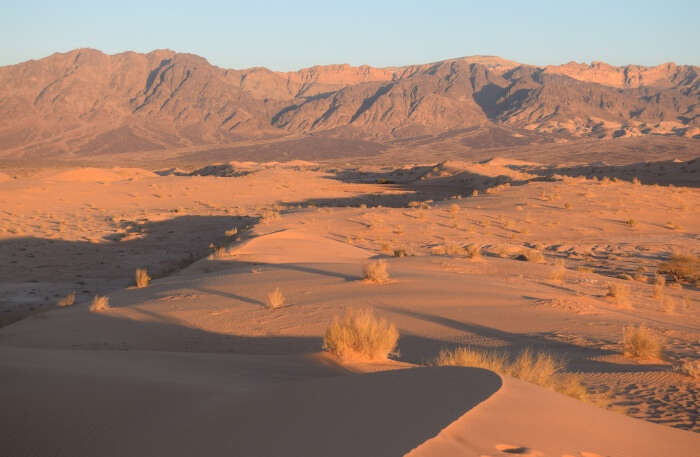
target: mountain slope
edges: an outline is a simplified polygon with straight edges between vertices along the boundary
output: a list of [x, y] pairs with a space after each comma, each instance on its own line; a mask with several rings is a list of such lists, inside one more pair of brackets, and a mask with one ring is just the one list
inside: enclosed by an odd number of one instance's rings
[[439, 134], [453, 130], [497, 125], [573, 137], [609, 137], [652, 134], [669, 134], [692, 137], [700, 135], [700, 80], [698, 67], [667, 64], [651, 68], [635, 66], [615, 67], [600, 63], [538, 68], [488, 56], [467, 57], [422, 65], [386, 68], [340, 65], [318, 66], [294, 72], [279, 73], [262, 68], [228, 70], [211, 65], [201, 57], [164, 50], [141, 54], [130, 52], [110, 56], [92, 49], [81, 49], [11, 66], [0, 67], [0, 153], [4, 156], [114, 153], [233, 142], [242, 139], [316, 133], [381, 141]]

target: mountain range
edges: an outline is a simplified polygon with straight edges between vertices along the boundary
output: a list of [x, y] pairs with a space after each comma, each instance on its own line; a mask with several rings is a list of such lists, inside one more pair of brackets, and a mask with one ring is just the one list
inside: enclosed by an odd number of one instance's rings
[[241, 70], [222, 69], [195, 55], [160, 49], [146, 54], [131, 52], [109, 55], [93, 49], [79, 49], [0, 68], [0, 155], [4, 158], [91, 155], [234, 143], [243, 140], [283, 137], [300, 138], [310, 135], [384, 143], [437, 136], [464, 129], [481, 128], [508, 132], [511, 138], [527, 138], [531, 133], [555, 141], [570, 141], [579, 138], [611, 138], [646, 135], [669, 135], [700, 139], [700, 67], [669, 63], [653, 67], [635, 66], [616, 67], [600, 62], [539, 67], [490, 56], [472, 56], [419, 65], [381, 68], [344, 65], [317, 66], [290, 72], [277, 72], [259, 67]]

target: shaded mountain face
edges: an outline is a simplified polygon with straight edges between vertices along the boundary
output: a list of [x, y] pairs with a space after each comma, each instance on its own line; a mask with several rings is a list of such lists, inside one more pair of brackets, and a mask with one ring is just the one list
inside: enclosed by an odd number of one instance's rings
[[700, 80], [698, 67], [667, 64], [651, 68], [635, 66], [615, 67], [600, 63], [538, 68], [487, 56], [476, 56], [428, 64], [393, 68], [353, 67], [346, 65], [319, 66], [294, 72], [275, 72], [262, 68], [227, 70], [211, 65], [201, 57], [164, 50], [143, 54], [129, 52], [110, 56], [95, 50], [82, 49], [37, 60], [0, 68], [0, 152], [4, 157], [96, 154], [155, 150], [167, 148], [231, 143], [243, 139], [314, 134], [379, 141], [431, 136], [468, 128], [514, 129], [562, 137], [608, 137], [663, 134], [700, 138]]

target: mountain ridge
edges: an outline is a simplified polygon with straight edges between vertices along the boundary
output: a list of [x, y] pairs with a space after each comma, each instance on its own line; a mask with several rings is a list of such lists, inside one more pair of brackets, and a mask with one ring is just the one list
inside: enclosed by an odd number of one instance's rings
[[260, 66], [240, 70], [219, 68], [200, 56], [161, 49], [144, 54], [131, 51], [110, 55], [94, 49], [84, 48], [0, 68], [0, 155], [7, 157], [34, 155], [91, 154], [154, 150], [185, 146], [229, 143], [244, 139], [317, 134], [384, 142], [413, 137], [437, 135], [454, 130], [476, 127], [512, 128], [559, 138], [604, 138], [657, 134], [700, 138], [700, 67], [668, 63], [652, 67], [633, 65], [616, 67], [600, 62], [539, 67], [515, 62], [493, 56], [469, 56], [424, 64], [382, 68], [344, 64], [315, 66], [289, 72], [276, 72]]

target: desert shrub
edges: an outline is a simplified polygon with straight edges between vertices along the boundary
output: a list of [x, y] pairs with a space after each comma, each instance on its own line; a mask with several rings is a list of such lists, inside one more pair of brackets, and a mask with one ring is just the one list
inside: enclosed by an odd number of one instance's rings
[[638, 326], [630, 326], [623, 328], [623, 336], [622, 340], [624, 355], [627, 357], [645, 360], [657, 360], [662, 358], [664, 349], [663, 344], [660, 339], [645, 326], [642, 324]]
[[638, 225], [638, 223], [635, 219], [629, 218], [631, 219], [624, 220], [623, 223], [631, 227], [634, 227]]
[[369, 282], [377, 283], [380, 284], [388, 282], [389, 278], [389, 274], [387, 270], [387, 265], [385, 260], [380, 259], [375, 261], [365, 264], [363, 268], [364, 279]]
[[520, 260], [538, 263], [544, 262], [544, 256], [541, 251], [534, 249], [530, 249], [528, 250], [524, 250], [518, 254], [515, 258], [516, 260]]
[[659, 273], [670, 275], [675, 281], [682, 282], [680, 281], [696, 282], [700, 281], [700, 259], [697, 255], [690, 254], [674, 253], [669, 261], [661, 263], [658, 268]]
[[73, 291], [69, 293], [69, 294], [62, 298], [58, 300], [57, 305], [59, 307], [65, 307], [73, 305], [75, 303], [75, 299], [76, 295], [75, 291]]
[[225, 236], [230, 237], [232, 237], [238, 234], [238, 228], [236, 227], [232, 227], [234, 228], [225, 231]]
[[150, 282], [151, 278], [148, 274], [146, 268], [140, 268], [135, 270], [135, 280], [137, 288], [144, 288], [148, 286]]
[[460, 244], [452, 242], [448, 242], [443, 245], [445, 255], [450, 256], [459, 256], [464, 254], [464, 250]]
[[565, 264], [563, 260], [559, 259], [560, 260], [556, 261], [550, 273], [550, 278], [554, 281], [558, 282], [562, 281], [567, 271]]
[[469, 244], [464, 247], [464, 251], [467, 257], [472, 259], [476, 259], [481, 258], [481, 246], [477, 244], [473, 243], [472, 243], [470, 244]]
[[285, 298], [278, 286], [277, 288], [267, 294], [267, 307], [272, 309], [277, 308], [285, 304]]
[[676, 301], [671, 297], [667, 296], [662, 298], [662, 303], [664, 312], [667, 314], [672, 314], [670, 315], [676, 314]]
[[698, 360], [689, 360], [685, 361], [678, 365], [674, 367], [674, 371], [675, 371], [690, 377], [697, 381], [700, 381], [700, 359]]
[[625, 308], [631, 308], [630, 295], [630, 288], [626, 285], [614, 283], [607, 283], [608, 291], [606, 296], [610, 298], [614, 303], [620, 307]]
[[356, 309], [349, 308], [342, 319], [335, 317], [326, 331], [322, 348], [341, 359], [353, 359], [376, 360], [385, 359], [396, 349], [399, 333], [395, 326], [384, 319], [377, 318], [371, 309]]
[[92, 312], [97, 312], [106, 311], [110, 309], [109, 301], [109, 297], [96, 295], [95, 296], [88, 310]]
[[654, 287], [653, 292], [653, 297], [657, 299], [663, 299], [664, 295], [664, 289], [666, 282], [665, 276], [660, 275], [655, 275]]
[[267, 224], [275, 221], [279, 219], [280, 219], [280, 212], [274, 209], [264, 209], [262, 213], [260, 218], [260, 222], [263, 224]]
[[401, 247], [394, 249], [392, 255], [395, 257], [405, 257], [409, 255], [408, 252], [405, 248]]
[[587, 395], [586, 389], [581, 384], [578, 376], [564, 372], [564, 363], [550, 354], [541, 352], [537, 353], [527, 349], [512, 357], [496, 351], [478, 350], [466, 347], [460, 347], [451, 351], [443, 349], [433, 363], [439, 366], [466, 366], [484, 368], [500, 374], [511, 376], [538, 385], [549, 388], [564, 394], [580, 399], [585, 399]]

